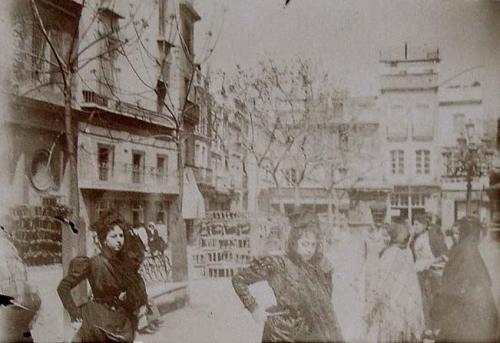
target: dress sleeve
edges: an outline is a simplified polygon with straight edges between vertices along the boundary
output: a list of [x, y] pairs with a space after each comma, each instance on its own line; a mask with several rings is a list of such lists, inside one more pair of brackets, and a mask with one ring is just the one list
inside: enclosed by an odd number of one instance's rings
[[232, 278], [233, 288], [245, 307], [251, 312], [255, 310], [257, 306], [256, 300], [251, 294], [249, 290], [249, 286], [260, 281], [267, 280], [278, 271], [283, 262], [281, 258], [274, 256], [269, 256], [253, 260], [250, 265], [250, 266], [242, 270]]
[[88, 277], [90, 270], [90, 259], [87, 257], [75, 257], [70, 263], [68, 274], [62, 279], [58, 286], [57, 291], [62, 303], [64, 307], [68, 312], [72, 320], [76, 319], [81, 318], [80, 312], [71, 294], [71, 290]]

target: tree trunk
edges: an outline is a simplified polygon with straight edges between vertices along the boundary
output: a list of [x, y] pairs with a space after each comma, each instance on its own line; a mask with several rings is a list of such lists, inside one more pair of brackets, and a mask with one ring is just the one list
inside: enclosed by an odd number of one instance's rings
[[171, 237], [172, 271], [173, 282], [178, 282], [187, 281], [188, 277], [188, 267], [186, 225], [182, 213], [182, 206], [184, 179], [184, 163], [185, 145], [180, 132], [178, 132], [179, 137], [177, 141], [177, 147], [178, 151], [177, 156], [178, 179], [179, 185], [179, 193], [175, 203], [174, 201], [175, 211], [174, 218], [170, 233]]
[[[86, 255], [86, 231], [85, 224], [80, 218], [80, 205], [77, 164], [77, 160], [75, 144], [74, 124], [72, 108], [72, 93], [71, 86], [73, 77], [73, 73], [68, 73], [64, 91], [64, 120], [67, 160], [69, 171], [69, 206], [72, 211], [71, 218], [66, 218], [73, 222], [78, 232], [74, 233], [70, 227], [66, 225], [62, 228], [62, 256], [63, 272], [66, 276], [71, 260], [75, 257], [81, 255]], [[86, 301], [87, 291], [86, 283], [81, 283], [74, 291], [74, 296], [78, 303]], [[66, 312], [65, 317], [66, 324], [69, 324], [69, 317]], [[70, 326], [66, 325], [66, 329]]]
[[72, 221], [78, 231], [76, 234], [68, 227], [63, 228], [62, 234], [63, 244], [63, 263], [64, 271], [66, 271], [71, 259], [78, 255], [82, 255], [86, 253], [85, 228], [80, 219], [80, 205], [78, 179], [76, 150], [75, 145], [74, 124], [72, 108], [72, 97], [71, 82], [73, 77], [72, 73], [68, 73], [67, 80], [64, 91], [64, 119], [67, 160], [69, 171], [69, 205], [72, 211], [71, 218], [67, 218]]

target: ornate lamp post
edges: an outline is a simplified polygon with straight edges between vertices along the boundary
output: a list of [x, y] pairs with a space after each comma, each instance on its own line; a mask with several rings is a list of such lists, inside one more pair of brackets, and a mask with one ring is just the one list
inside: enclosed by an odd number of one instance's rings
[[461, 135], [458, 139], [458, 148], [451, 151], [443, 152], [445, 158], [447, 171], [447, 176], [458, 177], [465, 177], [466, 185], [466, 211], [467, 215], [471, 215], [472, 180], [475, 178], [487, 175], [491, 162], [492, 153], [488, 148], [488, 141], [484, 138], [481, 143], [474, 135], [474, 125], [470, 120], [465, 126], [465, 135]]

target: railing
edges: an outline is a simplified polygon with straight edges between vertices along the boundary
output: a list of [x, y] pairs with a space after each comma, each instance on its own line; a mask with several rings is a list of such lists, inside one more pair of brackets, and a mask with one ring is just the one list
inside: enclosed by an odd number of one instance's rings
[[381, 50], [379, 58], [382, 62], [394, 61], [411, 60], [434, 60], [439, 59], [439, 48], [433, 47], [424, 47], [406, 46], [406, 55], [404, 45], [400, 45], [402, 46], [388, 48]]
[[110, 176], [110, 172], [112, 172], [112, 169], [109, 163], [105, 162], [99, 164], [99, 180], [103, 181], [107, 181], [108, 180]]
[[91, 103], [104, 107], [108, 107], [108, 101], [109, 99], [94, 92], [93, 91], [83, 90], [83, 94], [84, 102], [87, 103]]
[[185, 120], [195, 124], [195, 125], [199, 122], [200, 110], [199, 105], [189, 100], [187, 100], [185, 115]]
[[160, 281], [167, 282], [171, 282], [171, 264], [167, 254], [157, 252], [153, 254], [148, 253], [140, 269], [140, 273], [146, 283], [150, 283]]
[[112, 187], [114, 185], [119, 188], [132, 189], [137, 189], [137, 187], [146, 186], [158, 190], [160, 186], [168, 186], [175, 183], [174, 179], [176, 175], [169, 174], [165, 168], [158, 168], [154, 166], [142, 166], [129, 163], [118, 162], [112, 163], [106, 161], [89, 168], [88, 172], [84, 172], [79, 176], [81, 181], [82, 185], [86, 184], [92, 187]]
[[206, 214], [206, 218], [219, 219], [236, 219], [238, 218], [245, 219], [247, 218], [246, 214], [242, 212], [224, 211], [207, 211]]
[[428, 73], [426, 74], [394, 74], [382, 75], [380, 81], [382, 90], [404, 89], [426, 89], [430, 88], [437, 87], [438, 83], [438, 78], [437, 74], [433, 73]]
[[155, 121], [166, 122], [172, 124], [170, 120], [160, 115], [156, 112], [142, 107], [141, 106], [110, 98], [101, 95], [95, 92], [87, 90], [82, 90], [84, 103], [88, 105], [91, 104], [106, 108], [111, 111], [115, 112], [138, 119], [146, 121], [155, 120]]

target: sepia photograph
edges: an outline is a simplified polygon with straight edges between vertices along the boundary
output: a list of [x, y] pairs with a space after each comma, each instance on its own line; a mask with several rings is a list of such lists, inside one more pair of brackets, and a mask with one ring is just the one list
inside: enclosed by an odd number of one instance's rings
[[500, 0], [0, 0], [0, 272], [0, 343], [20, 342], [51, 343], [127, 342], [132, 343], [500, 343]]

